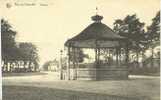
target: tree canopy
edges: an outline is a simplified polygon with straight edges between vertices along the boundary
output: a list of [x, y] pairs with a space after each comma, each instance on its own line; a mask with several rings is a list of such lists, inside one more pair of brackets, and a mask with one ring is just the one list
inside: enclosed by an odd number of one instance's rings
[[151, 25], [147, 27], [147, 31], [145, 31], [145, 26], [144, 22], [140, 22], [139, 18], [135, 15], [137, 14], [129, 15], [128, 15], [123, 19], [119, 19], [115, 20], [114, 24], [114, 28], [113, 29], [116, 33], [120, 35], [128, 38], [129, 42], [128, 41], [129, 45], [129, 50], [136, 52], [137, 62], [139, 57], [139, 54], [141, 51], [144, 52], [148, 49], [150, 48], [148, 47], [153, 47], [153, 48], [157, 46], [159, 46], [160, 34], [160, 12], [161, 11], [157, 12], [156, 16], [152, 19], [152, 21]]
[[142, 22], [140, 22], [139, 18], [137, 18], [136, 14], [132, 14], [134, 15], [128, 15], [122, 20], [123, 19], [119, 19], [115, 20], [114, 24], [114, 28], [113, 28], [116, 33], [122, 36], [127, 37], [128, 40], [129, 38], [129, 49], [132, 50], [140, 50], [142, 42], [143, 39], [144, 41], [144, 33], [145, 35], [144, 27], [144, 23]]
[[151, 25], [147, 27], [147, 31], [146, 38], [148, 42], [148, 47], [152, 48], [156, 48], [155, 47], [160, 45], [160, 11], [158, 11], [156, 15], [152, 20], [152, 21]]
[[2, 59], [5, 60], [13, 60], [14, 59], [16, 55], [15, 56], [15, 52], [17, 49], [16, 44], [15, 37], [17, 33], [17, 32], [12, 29], [12, 26], [8, 23], [9, 22], [3, 19], [1, 19], [1, 35], [2, 47], [1, 45], [2, 49], [1, 47], [2, 53]]
[[38, 60], [39, 62], [38, 56], [38, 52], [37, 48], [34, 44], [30, 43], [25, 43], [19, 42], [21, 43], [16, 42], [15, 39], [17, 32], [13, 30], [12, 25], [11, 27], [11, 23], [10, 25], [7, 20], [3, 19], [1, 19], [1, 33], [2, 49], [1, 47], [2, 53], [2, 60], [5, 62], [6, 66], [8, 62], [13, 61], [11, 62], [16, 61], [29, 61], [33, 63], [34, 63], [35, 66], [38, 66]]
[[158, 11], [156, 15], [152, 20], [152, 21], [151, 25], [147, 27], [147, 31], [148, 29], [147, 34], [147, 39], [150, 41], [159, 41], [160, 39], [160, 11]]

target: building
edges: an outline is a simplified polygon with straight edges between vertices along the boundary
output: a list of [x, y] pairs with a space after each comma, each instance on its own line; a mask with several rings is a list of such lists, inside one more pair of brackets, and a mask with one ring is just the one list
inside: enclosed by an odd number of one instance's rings
[[[128, 58], [127, 39], [124, 37], [120, 36], [117, 34], [111, 29], [106, 25], [101, 22], [102, 18], [104, 17], [97, 14], [96, 15], [91, 17], [94, 22], [91, 24], [80, 33], [74, 37], [66, 41], [65, 45], [68, 49], [68, 59], [67, 72], [67, 76], [69, 80], [73, 79], [78, 80], [97, 80], [116, 79], [127, 79], [128, 77], [128, 71], [127, 66]], [[78, 54], [79, 49], [90, 49], [94, 51], [95, 53], [95, 59], [93, 63], [89, 64], [84, 64], [82, 63], [80, 64], [77, 58]], [[106, 59], [101, 59], [104, 57], [102, 57], [106, 52], [107, 56]], [[74, 57], [74, 60], [70, 60], [73, 59]]]

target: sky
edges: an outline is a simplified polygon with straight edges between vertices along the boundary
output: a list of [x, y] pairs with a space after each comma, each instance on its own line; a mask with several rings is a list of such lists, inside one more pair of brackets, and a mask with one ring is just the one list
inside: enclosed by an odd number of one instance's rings
[[[31, 42], [37, 46], [39, 51], [40, 60], [40, 64], [42, 64], [46, 61], [55, 59], [55, 58], [59, 59], [60, 54], [60, 50], [63, 49], [64, 51], [64, 44], [66, 40], [71, 38], [79, 33], [90, 24], [92, 23], [91, 16], [96, 15], [96, 6], [98, 9], [97, 14], [104, 16], [104, 18], [102, 22], [112, 28], [113, 26], [113, 22], [117, 19], [123, 19], [126, 15], [131, 14], [137, 14], [137, 15], [141, 22], [145, 22], [147, 26], [151, 24], [151, 19], [155, 16], [157, 12], [160, 8], [160, 0], [0, 0], [0, 7], [1, 17], [7, 20], [13, 27], [13, 29], [17, 31], [16, 42]], [[11, 5], [7, 9], [6, 4]]]

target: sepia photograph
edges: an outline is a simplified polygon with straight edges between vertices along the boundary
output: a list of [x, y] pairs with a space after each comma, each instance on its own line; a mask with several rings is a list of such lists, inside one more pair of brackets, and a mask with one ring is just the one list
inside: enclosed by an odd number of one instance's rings
[[0, 0], [1, 24], [1, 68], [1, 96], [0, 100], [160, 100], [160, 0]]

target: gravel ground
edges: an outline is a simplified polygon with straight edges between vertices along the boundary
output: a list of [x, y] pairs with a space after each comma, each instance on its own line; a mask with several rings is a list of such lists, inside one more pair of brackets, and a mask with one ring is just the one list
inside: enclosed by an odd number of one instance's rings
[[[129, 80], [116, 80], [96, 81], [62, 81], [58, 80], [58, 74], [51, 72], [49, 72], [46, 74], [39, 75], [21, 76], [3, 77], [2, 81], [3, 87], [3, 96], [4, 100], [63, 100], [65, 99], [55, 99], [55, 94], [66, 96], [66, 98], [77, 98], [75, 99], [71, 99], [72, 100], [77, 100], [79, 97], [79, 100], [137, 100], [138, 97], [141, 100], [158, 100], [160, 99], [159, 94], [160, 96], [160, 82], [159, 77], [141, 76], [130, 76]], [[22, 98], [18, 99], [18, 98], [14, 99], [11, 97], [19, 97], [20, 94], [24, 94], [20, 96]], [[42, 97], [41, 96], [46, 97], [49, 99], [35, 98], [38, 97]], [[82, 98], [85, 97], [83, 98], [85, 99], [80, 99], [80, 94]], [[109, 99], [110, 97], [112, 98], [117, 97], [114, 99]], [[91, 99], [93, 98], [100, 98], [98, 99]], [[131, 99], [124, 99], [126, 98], [130, 98]], [[66, 100], [70, 100], [70, 99], [66, 99]], [[28, 96], [28, 99], [24, 99], [27, 98]], [[34, 91], [39, 91], [37, 92]]]

